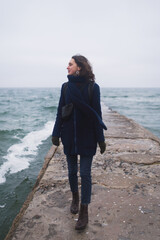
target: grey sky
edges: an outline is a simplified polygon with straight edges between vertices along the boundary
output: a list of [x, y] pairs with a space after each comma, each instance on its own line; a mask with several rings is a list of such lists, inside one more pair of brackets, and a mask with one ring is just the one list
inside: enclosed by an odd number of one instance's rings
[[87, 57], [91, 62], [98, 84], [103, 87], [160, 87], [160, 0], [82, 0], [80, 1], [72, 0], [0, 0], [0, 87], [58, 87], [67, 80], [67, 74], [66, 67], [72, 55], [79, 53]]

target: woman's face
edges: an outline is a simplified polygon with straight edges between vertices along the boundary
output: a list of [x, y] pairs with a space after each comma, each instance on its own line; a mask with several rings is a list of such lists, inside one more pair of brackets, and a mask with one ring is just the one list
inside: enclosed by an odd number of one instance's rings
[[72, 58], [69, 63], [67, 68], [68, 72], [68, 75], [76, 75], [76, 72], [79, 71], [80, 71], [80, 67], [76, 64], [75, 60]]

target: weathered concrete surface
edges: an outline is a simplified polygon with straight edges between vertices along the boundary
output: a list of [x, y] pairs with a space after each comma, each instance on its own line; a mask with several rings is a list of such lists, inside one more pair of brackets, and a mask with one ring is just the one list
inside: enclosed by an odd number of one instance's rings
[[74, 228], [78, 215], [72, 215], [69, 210], [71, 199], [71, 194], [69, 188], [65, 156], [62, 152], [62, 146], [59, 147], [52, 158], [52, 154], [55, 149], [53, 146], [49, 154], [46, 158], [45, 165], [41, 174], [41, 180], [38, 181], [26, 205], [24, 205], [20, 213], [15, 221], [6, 239], [19, 240], [48, 240], [52, 239], [59, 240], [92, 240], [160, 240], [160, 140], [151, 133], [133, 121], [123, 116], [104, 107], [103, 110], [103, 118], [108, 128], [105, 134], [107, 146], [107, 151], [102, 155], [98, 152], [94, 158], [92, 170], [93, 189], [92, 194], [92, 202], [89, 207], [89, 223], [87, 229], [81, 232], [77, 232]]

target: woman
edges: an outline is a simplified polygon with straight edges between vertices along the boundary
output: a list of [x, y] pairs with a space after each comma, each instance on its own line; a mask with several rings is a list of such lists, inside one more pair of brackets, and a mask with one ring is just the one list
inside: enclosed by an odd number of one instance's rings
[[[91, 171], [92, 159], [96, 152], [97, 144], [98, 143], [100, 148], [101, 154], [105, 152], [106, 146], [103, 131], [103, 129], [107, 129], [102, 121], [100, 101], [100, 92], [98, 84], [95, 83], [95, 77], [89, 62], [83, 55], [76, 55], [71, 58], [67, 68], [68, 72], [68, 82], [63, 84], [61, 90], [61, 94], [55, 123], [52, 135], [52, 143], [57, 146], [59, 146], [59, 138], [61, 138], [68, 165], [68, 173], [70, 186], [72, 194], [72, 201], [70, 209], [71, 213], [75, 214], [79, 212], [78, 220], [75, 227], [76, 230], [80, 230], [85, 228], [88, 222], [88, 205], [91, 199]], [[78, 180], [77, 173], [78, 169], [77, 160], [78, 155], [80, 155], [80, 166], [81, 188], [81, 199], [80, 212], [79, 209], [79, 203]]]

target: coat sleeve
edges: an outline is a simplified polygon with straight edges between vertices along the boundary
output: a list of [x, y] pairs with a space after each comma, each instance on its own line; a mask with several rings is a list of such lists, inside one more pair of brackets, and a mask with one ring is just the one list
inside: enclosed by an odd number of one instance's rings
[[52, 133], [52, 136], [60, 137], [61, 135], [61, 129], [63, 121], [61, 115], [62, 117], [62, 108], [65, 104], [65, 101], [63, 91], [64, 83], [61, 88], [61, 93], [58, 106], [57, 111], [56, 121], [55, 122]]
[[[92, 105], [93, 108], [98, 114], [101, 118], [102, 119], [101, 105], [100, 102], [100, 90], [99, 85], [95, 83], [93, 89]], [[95, 129], [97, 140], [97, 142], [104, 142], [105, 140], [102, 126], [96, 121], [95, 124]]]

